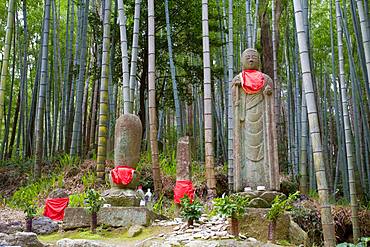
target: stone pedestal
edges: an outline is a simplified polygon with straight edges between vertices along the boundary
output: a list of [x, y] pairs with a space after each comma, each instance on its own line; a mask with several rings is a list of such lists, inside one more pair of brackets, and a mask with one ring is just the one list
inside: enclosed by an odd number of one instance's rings
[[131, 189], [124, 189], [112, 188], [112, 189], [105, 191], [102, 195], [104, 198], [107, 204], [110, 204], [111, 206], [118, 207], [138, 207], [140, 204], [140, 200], [137, 196], [135, 191]]
[[[149, 226], [155, 219], [159, 219], [160, 217], [151, 211], [146, 208], [142, 207], [108, 207], [106, 208], [101, 208], [98, 214], [98, 225], [103, 225], [114, 227], [127, 227], [135, 225]], [[90, 227], [91, 217], [84, 208], [66, 208], [65, 212], [65, 216], [63, 222], [63, 229], [68, 230], [74, 229], [82, 227]]]

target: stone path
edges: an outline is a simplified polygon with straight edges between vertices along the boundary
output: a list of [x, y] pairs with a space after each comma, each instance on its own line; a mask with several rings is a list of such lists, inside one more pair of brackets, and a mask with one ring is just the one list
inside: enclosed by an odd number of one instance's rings
[[276, 246], [278, 245], [266, 244], [259, 242], [255, 239], [241, 235], [237, 238], [229, 234], [227, 230], [228, 226], [228, 223], [226, 219], [216, 216], [209, 219], [208, 220], [207, 215], [202, 215], [198, 223], [196, 223], [192, 226], [187, 226], [187, 223], [182, 221], [180, 218], [176, 218], [172, 221], [156, 221], [153, 225], [164, 226], [174, 226], [173, 231], [166, 234], [160, 234], [157, 239], [148, 241], [137, 246], [152, 247], [162, 246], [166, 247], [175, 246], [200, 247], [232, 246]]

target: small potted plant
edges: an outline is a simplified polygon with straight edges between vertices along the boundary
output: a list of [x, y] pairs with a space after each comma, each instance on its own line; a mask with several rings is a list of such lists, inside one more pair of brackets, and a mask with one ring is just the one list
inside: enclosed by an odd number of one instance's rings
[[197, 200], [196, 199], [192, 201], [186, 194], [181, 200], [181, 216], [186, 219], [187, 219], [188, 226], [189, 226], [193, 225], [194, 221], [194, 220], [198, 220], [201, 216], [202, 211], [203, 207], [201, 203]]
[[267, 218], [269, 221], [268, 236], [268, 240], [273, 243], [275, 243], [275, 232], [276, 228], [277, 220], [285, 211], [291, 209], [291, 204], [296, 200], [299, 195], [299, 191], [298, 191], [293, 194], [290, 194], [288, 198], [284, 199], [284, 197], [282, 196], [276, 196], [273, 201], [272, 205], [267, 215]]
[[32, 232], [32, 223], [33, 219], [36, 215], [37, 208], [32, 202], [28, 202], [26, 205], [25, 203], [24, 212], [26, 216], [26, 231], [28, 232]]
[[215, 202], [214, 207], [215, 212], [219, 214], [228, 218], [229, 220], [229, 230], [230, 234], [234, 236], [238, 236], [239, 234], [239, 219], [244, 215], [246, 207], [249, 205], [249, 198], [243, 197], [239, 195], [223, 195], [222, 198], [215, 198], [214, 201]]
[[32, 232], [32, 222], [37, 213], [37, 207], [35, 204], [34, 195], [28, 191], [27, 190], [23, 190], [25, 191], [22, 191], [18, 202], [19, 202], [20, 207], [22, 208], [25, 214], [26, 227], [26, 231], [28, 232]]
[[94, 190], [95, 189], [89, 189], [86, 193], [85, 203], [87, 210], [91, 216], [91, 230], [94, 235], [96, 233], [97, 223], [97, 214], [104, 202], [104, 200], [101, 196], [99, 192]]

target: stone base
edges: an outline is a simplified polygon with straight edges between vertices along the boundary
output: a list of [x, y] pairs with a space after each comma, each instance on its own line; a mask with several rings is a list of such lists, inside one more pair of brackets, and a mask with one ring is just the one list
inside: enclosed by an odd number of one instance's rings
[[102, 195], [108, 205], [109, 204], [115, 207], [138, 207], [140, 204], [140, 200], [137, 196], [135, 191], [130, 189], [120, 189], [112, 188], [112, 189], [105, 191]]
[[248, 192], [243, 192], [237, 193], [237, 194], [250, 199], [250, 203], [249, 207], [256, 208], [267, 208], [271, 207], [273, 201], [276, 196], [283, 196], [285, 200], [286, 196], [283, 193], [275, 191], [250, 191]]
[[[242, 220], [239, 221], [240, 233], [247, 236], [255, 238], [261, 241], [268, 241], [268, 230], [269, 220], [267, 220], [266, 216], [269, 210], [270, 209], [254, 208], [247, 208], [246, 213]], [[275, 235], [277, 240], [290, 240], [289, 231], [290, 218], [288, 214], [284, 214], [278, 218], [277, 222]]]
[[[105, 208], [101, 208], [98, 214], [98, 225], [103, 225], [114, 227], [128, 227], [133, 225], [137, 225], [148, 226], [156, 219], [160, 217], [151, 211], [146, 208], [142, 207], [107, 207]], [[89, 215], [85, 208], [65, 208], [65, 215], [63, 223], [63, 229], [68, 230], [83, 227], [89, 227], [91, 220], [91, 215]]]

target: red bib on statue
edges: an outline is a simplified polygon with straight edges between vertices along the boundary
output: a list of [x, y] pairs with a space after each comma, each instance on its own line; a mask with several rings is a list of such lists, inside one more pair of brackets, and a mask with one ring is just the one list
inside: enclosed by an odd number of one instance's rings
[[193, 186], [192, 181], [188, 180], [178, 180], [177, 182], [176, 180], [176, 185], [174, 191], [174, 202], [178, 204], [180, 203], [182, 198], [186, 195], [189, 197], [191, 202], [193, 201], [194, 197], [194, 190]]
[[247, 94], [253, 94], [257, 93], [264, 87], [265, 83], [265, 79], [262, 72], [255, 70], [243, 70], [241, 74], [241, 83], [244, 90]]
[[50, 218], [51, 219], [57, 221], [63, 220], [64, 216], [64, 209], [68, 206], [69, 200], [69, 198], [56, 198], [54, 199], [46, 199], [46, 201], [43, 215]]
[[131, 167], [127, 166], [118, 166], [111, 170], [111, 174], [112, 180], [115, 184], [120, 185], [120, 184], [124, 185], [128, 185], [132, 180], [135, 169]]

